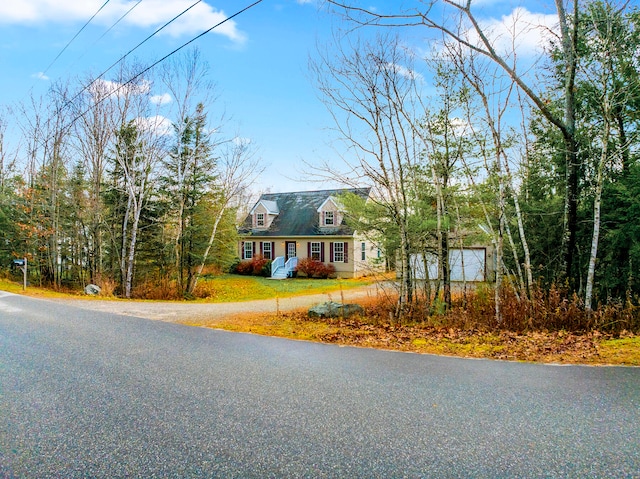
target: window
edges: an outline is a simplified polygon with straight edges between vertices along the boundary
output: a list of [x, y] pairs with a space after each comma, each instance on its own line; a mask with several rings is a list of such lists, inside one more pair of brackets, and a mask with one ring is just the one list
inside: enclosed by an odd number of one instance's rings
[[264, 259], [272, 260], [273, 259], [272, 252], [272, 243], [270, 242], [263, 242], [262, 245], [262, 255]]
[[364, 261], [366, 260], [366, 244], [367, 243], [363, 242], [361, 244], [361, 260]]
[[260, 227], [265, 226], [265, 222], [264, 213], [256, 213], [256, 225]]
[[325, 211], [324, 214], [324, 225], [327, 226], [333, 226], [334, 224], [334, 212], [332, 211]]
[[344, 246], [344, 242], [335, 242], [337, 243], [333, 243], [333, 262], [345, 262]]
[[253, 257], [253, 243], [249, 241], [245, 242], [244, 241], [243, 252], [243, 259], [252, 259]]
[[314, 260], [321, 261], [321, 243], [317, 242], [312, 242], [311, 245], [311, 251], [310, 258]]

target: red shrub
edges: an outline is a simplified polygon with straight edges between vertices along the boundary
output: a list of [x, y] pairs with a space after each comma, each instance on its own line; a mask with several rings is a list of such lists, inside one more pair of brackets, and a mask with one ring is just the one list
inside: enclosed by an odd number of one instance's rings
[[320, 261], [309, 258], [306, 258], [299, 261], [295, 271], [303, 274], [311, 278], [320, 278], [325, 279], [331, 276], [335, 273], [335, 267], [330, 264], [326, 265]]
[[243, 275], [270, 276], [271, 272], [271, 260], [265, 259], [260, 256], [256, 256], [250, 260], [243, 261], [234, 266], [232, 272]]

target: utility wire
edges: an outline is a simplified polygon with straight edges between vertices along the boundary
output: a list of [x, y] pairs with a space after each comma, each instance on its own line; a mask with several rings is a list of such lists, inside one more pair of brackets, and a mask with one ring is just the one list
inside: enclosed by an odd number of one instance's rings
[[202, 1], [203, 0], [197, 0], [197, 1], [161, 26], [121, 57], [101, 73], [92, 81], [82, 89], [68, 101], [63, 105], [63, 109], [76, 99], [84, 92], [94, 84], [115, 66], [122, 61], [137, 49], [173, 22], [186, 13]]
[[101, 98], [93, 105], [78, 115], [66, 125], [63, 129], [69, 127], [79, 119], [86, 115], [90, 110], [104, 101], [109, 97], [115, 94], [125, 87], [133, 82], [141, 76], [177, 52], [228, 21], [250, 9], [263, 1], [264, 0], [258, 0], [247, 6], [221, 21], [180, 46], [141, 71], [125, 82], [119, 85], [113, 92]]
[[70, 45], [80, 34], [110, 1], [111, 0], [106, 0], [104, 3], [94, 14], [82, 27], [58, 54], [45, 70], [44, 69], [43, 75], [45, 75], [48, 71]]
[[91, 49], [101, 40], [114, 28], [127, 16], [131, 13], [131, 11], [137, 7], [143, 0], [139, 0], [114, 23], [97, 39], [79, 56], [76, 62], [85, 56], [87, 52]]

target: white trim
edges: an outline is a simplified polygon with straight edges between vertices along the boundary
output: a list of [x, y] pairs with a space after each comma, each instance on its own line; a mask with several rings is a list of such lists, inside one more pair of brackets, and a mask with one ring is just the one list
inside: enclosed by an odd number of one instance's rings
[[[337, 216], [334, 211], [330, 210], [326, 211], [322, 211], [323, 218], [323, 226], [335, 226], [336, 224], [336, 216]], [[331, 216], [331, 223], [327, 222], [329, 213]]]
[[339, 211], [341, 211], [342, 207], [341, 205], [335, 197], [331, 196], [330, 196], [318, 207], [317, 212], [319, 213], [325, 210], [325, 205], [329, 202], [331, 202], [335, 208]]
[[[251, 241], [245, 241], [243, 247], [243, 260], [252, 259], [254, 254], [253, 247], [253, 242]], [[250, 256], [247, 257], [247, 252], [250, 252]]]
[[[272, 242], [270, 241], [263, 241], [262, 244], [262, 254], [263, 258], [267, 259], [272, 260], [274, 259], [273, 255], [272, 246]], [[265, 252], [266, 253], [265, 247], [268, 246], [269, 252], [269, 258], [266, 258]]]
[[268, 200], [259, 200], [255, 205], [250, 212], [251, 215], [253, 215], [258, 206], [262, 205], [266, 211], [270, 215], [279, 215], [279, 210], [277, 202]]
[[[314, 253], [318, 254], [316, 259], [321, 262], [322, 256], [322, 243], [320, 242], [311, 241], [310, 251], [311, 255], [311, 259], [315, 259], [314, 258]], [[317, 245], [317, 251], [314, 251], [314, 245]]]

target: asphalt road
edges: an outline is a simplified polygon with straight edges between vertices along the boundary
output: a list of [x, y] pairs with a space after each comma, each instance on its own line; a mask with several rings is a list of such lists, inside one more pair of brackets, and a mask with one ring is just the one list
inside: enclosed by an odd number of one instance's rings
[[640, 368], [553, 366], [460, 359], [342, 347], [231, 333], [74, 308], [69, 305], [0, 293], [0, 477], [67, 478], [109, 477], [334, 478], [522, 478], [640, 478]]

